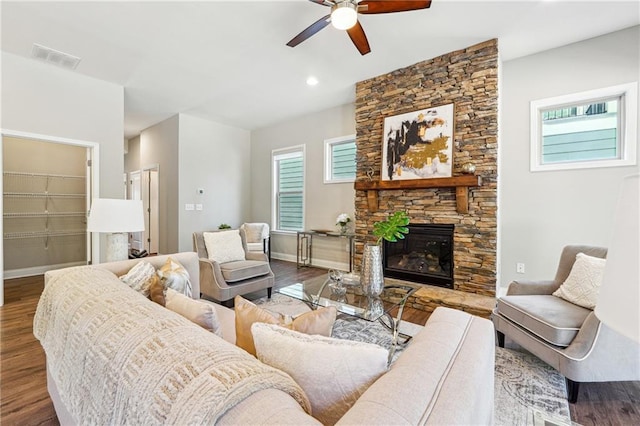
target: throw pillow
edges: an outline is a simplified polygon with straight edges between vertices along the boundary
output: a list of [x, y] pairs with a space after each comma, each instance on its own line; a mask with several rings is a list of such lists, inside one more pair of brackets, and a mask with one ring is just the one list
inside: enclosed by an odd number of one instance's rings
[[242, 241], [238, 230], [228, 230], [230, 231], [210, 232], [204, 232], [203, 237], [205, 242], [205, 246], [210, 260], [220, 263], [235, 261], [245, 260], [245, 252], [242, 245]]
[[572, 303], [590, 309], [594, 309], [597, 301], [606, 261], [605, 259], [589, 256], [583, 253], [578, 253], [569, 275], [565, 281], [552, 295], [559, 297]]
[[167, 288], [165, 297], [166, 301], [166, 308], [183, 316], [196, 324], [217, 335], [222, 337], [222, 329], [216, 314], [214, 307], [205, 302], [193, 299], [170, 288]]
[[320, 336], [313, 336], [265, 323], [257, 323], [252, 326], [253, 337], [259, 360], [288, 374], [300, 385], [309, 398], [312, 408], [312, 415], [324, 425], [333, 425], [346, 413], [368, 387], [387, 371], [388, 351], [378, 345]]
[[149, 296], [149, 289], [153, 281], [154, 276], [156, 275], [156, 268], [148, 262], [142, 260], [135, 265], [124, 275], [119, 277], [121, 281], [125, 283], [135, 290], [147, 297]]
[[251, 331], [252, 324], [259, 322], [277, 325], [308, 334], [317, 334], [326, 336], [330, 336], [336, 318], [337, 312], [336, 308], [332, 306], [328, 307], [324, 307], [300, 315], [294, 319], [265, 310], [248, 301], [240, 296], [235, 296], [234, 303], [236, 334], [236, 345], [255, 356], [256, 352]]
[[152, 283], [149, 289], [149, 295], [150, 299], [156, 303], [160, 304], [162, 306], [166, 306], [165, 294], [164, 296], [165, 289], [160, 280], [157, 274], [154, 274], [154, 276], [152, 279]]
[[183, 266], [169, 257], [161, 268], [156, 272], [162, 280], [165, 288], [171, 288], [187, 296], [192, 297], [192, 289], [189, 274]]

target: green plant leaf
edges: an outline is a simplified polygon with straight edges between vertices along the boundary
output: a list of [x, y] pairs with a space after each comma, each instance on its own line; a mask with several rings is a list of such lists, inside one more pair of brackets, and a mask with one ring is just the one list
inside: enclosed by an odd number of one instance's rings
[[392, 242], [397, 242], [398, 239], [405, 239], [404, 235], [408, 233], [409, 229], [405, 226], [409, 224], [409, 218], [404, 211], [398, 211], [389, 215], [386, 220], [374, 223], [373, 232], [374, 236], [378, 237], [377, 243], [380, 243], [383, 239]]

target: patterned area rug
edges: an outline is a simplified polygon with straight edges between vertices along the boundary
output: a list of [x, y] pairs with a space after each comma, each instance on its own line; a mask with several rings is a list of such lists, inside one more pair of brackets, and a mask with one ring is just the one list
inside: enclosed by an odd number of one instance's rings
[[[496, 347], [495, 382], [495, 426], [503, 426], [572, 425], [569, 411], [564, 378], [552, 368], [530, 354], [513, 350]], [[387, 348], [391, 348], [392, 336], [388, 328], [376, 321], [372, 322], [358, 319], [340, 313], [333, 328], [332, 337], [374, 343]], [[275, 293], [271, 300], [263, 298], [253, 302], [266, 309], [294, 317], [311, 309], [303, 302]], [[398, 340], [404, 341], [407, 336], [413, 336], [421, 330], [422, 326], [402, 321], [399, 331], [405, 335]], [[404, 349], [405, 345], [398, 345], [393, 358], [394, 362]]]

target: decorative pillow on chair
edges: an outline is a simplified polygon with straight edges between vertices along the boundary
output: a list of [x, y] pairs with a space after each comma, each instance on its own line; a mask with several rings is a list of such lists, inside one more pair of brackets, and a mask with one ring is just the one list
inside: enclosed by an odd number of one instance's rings
[[210, 232], [204, 232], [203, 235], [206, 249], [210, 260], [220, 263], [235, 261], [245, 260], [245, 252], [242, 245], [242, 241], [238, 230], [228, 230], [230, 231]]
[[272, 324], [298, 331], [303, 333], [330, 336], [336, 318], [337, 312], [336, 308], [332, 306], [328, 307], [323, 307], [316, 310], [304, 313], [293, 319], [265, 310], [248, 301], [240, 296], [234, 297], [234, 304], [236, 332], [236, 345], [255, 356], [256, 352], [251, 331], [251, 325], [257, 322]]
[[605, 259], [589, 256], [583, 253], [578, 253], [569, 275], [565, 281], [553, 294], [553, 295], [585, 308], [594, 309], [597, 301], [606, 261]]
[[312, 416], [325, 425], [333, 425], [346, 413], [368, 387], [387, 371], [388, 351], [378, 345], [320, 336], [307, 335], [270, 324], [256, 323], [252, 326], [252, 331], [258, 358], [262, 362], [289, 374], [308, 396], [312, 406]]
[[166, 301], [166, 308], [179, 314], [222, 338], [222, 329], [216, 314], [214, 307], [204, 302], [193, 299], [182, 294], [176, 291], [171, 288], [167, 288], [165, 297]]
[[189, 275], [185, 268], [179, 263], [173, 260], [169, 257], [161, 268], [156, 272], [161, 279], [165, 288], [171, 288], [187, 296], [192, 297], [192, 289]]
[[121, 281], [125, 283], [135, 290], [147, 297], [149, 296], [149, 289], [156, 274], [156, 268], [148, 262], [142, 261], [136, 264], [124, 275], [119, 277]]

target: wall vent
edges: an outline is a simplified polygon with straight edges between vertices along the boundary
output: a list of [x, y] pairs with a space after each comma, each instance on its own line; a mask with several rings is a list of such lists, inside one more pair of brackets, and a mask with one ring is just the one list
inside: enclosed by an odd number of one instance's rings
[[35, 43], [34, 42], [32, 50], [32, 57], [48, 62], [61, 67], [74, 70], [78, 65], [81, 59], [80, 58], [45, 46]]

